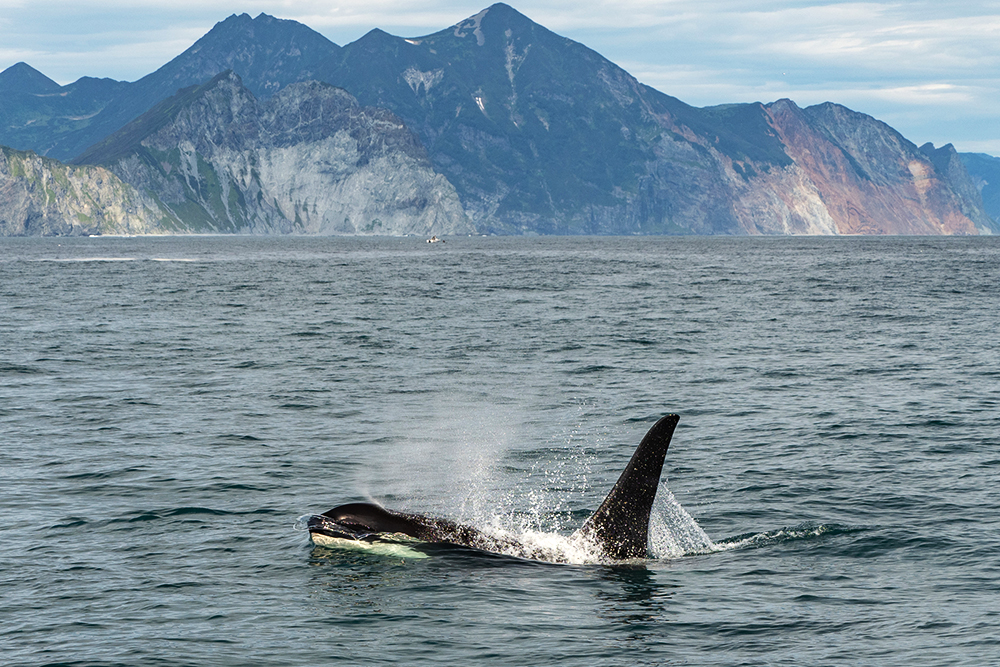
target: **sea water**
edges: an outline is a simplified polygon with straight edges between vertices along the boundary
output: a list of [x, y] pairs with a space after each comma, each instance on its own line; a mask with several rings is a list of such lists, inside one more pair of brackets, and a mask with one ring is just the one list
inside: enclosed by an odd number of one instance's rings
[[[538, 665], [988, 665], [1000, 656], [1000, 297], [1000, 241], [990, 238], [459, 238], [432, 245], [420, 239], [170, 237], [166, 238], [0, 239], [0, 658], [4, 665], [308, 665], [339, 664]], [[651, 560], [628, 564], [546, 564], [446, 547], [382, 554], [314, 546], [295, 519], [347, 502], [373, 500], [395, 509], [431, 513], [557, 545], [601, 503], [648, 427], [668, 411], [680, 414], [651, 522]]]

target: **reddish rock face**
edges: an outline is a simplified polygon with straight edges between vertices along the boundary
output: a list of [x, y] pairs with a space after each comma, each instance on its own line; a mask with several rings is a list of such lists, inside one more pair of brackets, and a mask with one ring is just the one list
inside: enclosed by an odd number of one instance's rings
[[[789, 156], [815, 190], [839, 234], [978, 234], [976, 222], [963, 209], [963, 200], [928, 156], [888, 126], [872, 118], [830, 103], [801, 110], [791, 102], [783, 100], [767, 106], [767, 113]], [[983, 216], [981, 209], [970, 211], [973, 216]]]

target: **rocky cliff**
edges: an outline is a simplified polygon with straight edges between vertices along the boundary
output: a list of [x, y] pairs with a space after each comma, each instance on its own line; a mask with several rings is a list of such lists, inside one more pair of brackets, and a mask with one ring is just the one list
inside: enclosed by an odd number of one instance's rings
[[22, 236], [112, 234], [140, 234], [173, 231], [178, 223], [170, 214], [107, 170], [99, 167], [74, 167], [31, 153], [0, 147], [0, 236]]
[[743, 204], [745, 230], [766, 233], [906, 234], [972, 234], [993, 232], [993, 221], [983, 212], [982, 202], [952, 148], [953, 158], [919, 149], [888, 126], [868, 116], [831, 103], [800, 109], [789, 100], [782, 100], [762, 108], [793, 163], [778, 170], [773, 169], [748, 179], [751, 193], [771, 192], [776, 195], [760, 210], [744, 198]]
[[124, 181], [149, 194], [193, 230], [221, 232], [336, 234], [460, 234], [474, 231], [451, 184], [433, 169], [416, 137], [389, 111], [361, 107], [349, 93], [327, 84], [308, 82], [291, 84], [269, 99], [258, 100], [235, 73], [226, 71], [200, 87], [189, 88], [162, 103], [82, 155], [74, 162], [105, 165]]

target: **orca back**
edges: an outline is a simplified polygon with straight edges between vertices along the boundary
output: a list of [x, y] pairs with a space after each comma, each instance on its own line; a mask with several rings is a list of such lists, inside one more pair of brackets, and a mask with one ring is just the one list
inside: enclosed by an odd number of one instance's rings
[[598, 509], [575, 534], [599, 545], [607, 556], [616, 560], [648, 557], [648, 529], [651, 510], [655, 498], [666, 453], [679, 416], [674, 413], [661, 418], [645, 435], [616, 484]]

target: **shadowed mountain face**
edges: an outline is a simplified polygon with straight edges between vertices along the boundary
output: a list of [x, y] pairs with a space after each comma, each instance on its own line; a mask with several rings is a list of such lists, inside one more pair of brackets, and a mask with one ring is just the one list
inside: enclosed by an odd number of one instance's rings
[[[182, 87], [203, 83], [224, 70], [233, 70], [257, 105], [298, 82], [317, 80], [345, 89], [364, 106], [388, 110], [418, 136], [424, 162], [453, 185], [463, 208], [478, 232], [508, 234], [973, 234], [1000, 230], [984, 211], [981, 194], [951, 147], [919, 149], [884, 123], [832, 103], [801, 109], [790, 101], [695, 108], [647, 86], [589, 48], [547, 30], [505, 4], [496, 4], [443, 31], [407, 40], [376, 29], [342, 49], [303, 25], [266, 16], [230, 16], [172, 62], [134, 84], [106, 83], [113, 97], [94, 95], [73, 121], [55, 121], [55, 105], [33, 123], [24, 107], [18, 111], [20, 146], [67, 158], [116, 131], [113, 137], [88, 152], [83, 161], [109, 164], [148, 145], [153, 120], [164, 121], [164, 111], [123, 128], [125, 124]], [[187, 127], [190, 138], [221, 132], [213, 150], [237, 151], [239, 133], [222, 129], [205, 117], [206, 127]], [[31, 90], [48, 90], [45, 77], [26, 66], [0, 74]], [[233, 225], [269, 231], [273, 226], [232, 220]], [[38, 107], [46, 93], [19, 93]], [[231, 228], [216, 215], [204, 223]], [[17, 105], [0, 100], [0, 115]], [[51, 127], [49, 133], [37, 131], [38, 122]], [[191, 89], [168, 104], [179, 105]]]
[[[340, 47], [313, 30], [295, 21], [282, 20], [262, 14], [255, 19], [243, 14], [230, 16], [181, 54], [154, 72], [133, 83], [85, 78], [67, 86], [48, 90], [44, 96], [29, 89], [21, 89], [17, 100], [0, 96], [0, 143], [64, 160], [71, 159], [184, 87], [202, 84], [223, 71], [234, 70], [254, 94], [261, 97], [271, 95], [290, 83], [315, 78], [311, 72], [316, 65], [338, 51]], [[11, 68], [0, 75], [0, 84], [5, 82]], [[43, 132], [38, 131], [39, 122], [47, 129]]]
[[376, 30], [342, 49], [316, 75], [351, 91], [362, 103], [389, 107], [420, 135], [434, 163], [456, 186], [466, 208], [481, 230], [502, 233], [616, 233], [776, 234], [799, 233], [975, 233], [994, 225], [965, 186], [968, 178], [957, 171], [939, 174], [931, 160], [890, 128], [869, 117], [830, 103], [802, 111], [788, 100], [769, 105], [747, 104], [698, 109], [646, 86], [596, 52], [541, 27], [506, 5], [497, 4], [446, 30], [422, 38], [402, 39]]
[[[515, 233], [532, 230], [547, 233], [625, 233], [723, 229], [731, 225], [732, 214], [709, 199], [689, 194], [716, 172], [712, 156], [682, 140], [678, 147], [670, 134], [673, 116], [699, 115], [692, 107], [640, 85], [633, 77], [588, 48], [548, 31], [505, 5], [496, 5], [451, 28], [419, 39], [405, 40], [375, 30], [346, 48], [318, 75], [353, 92], [362, 103], [390, 108], [421, 136], [436, 166], [455, 183], [469, 212], [488, 231]], [[668, 203], [657, 197], [665, 181], [675, 178], [688, 194]], [[664, 164], [663, 155], [676, 157], [690, 166], [681, 173]], [[787, 162], [777, 145], [768, 157]], [[674, 219], [687, 214], [684, 225]]]
[[[22, 68], [16, 65], [0, 74], [0, 144], [23, 150], [32, 150], [40, 155], [67, 159], [79, 152], [78, 145], [103, 138], [107, 133], [88, 131], [94, 120], [113, 100], [127, 89], [129, 84], [108, 79], [83, 78], [66, 86], [61, 86], [26, 65]], [[68, 139], [86, 134], [82, 142]], [[17, 67], [21, 72], [12, 72]]]

